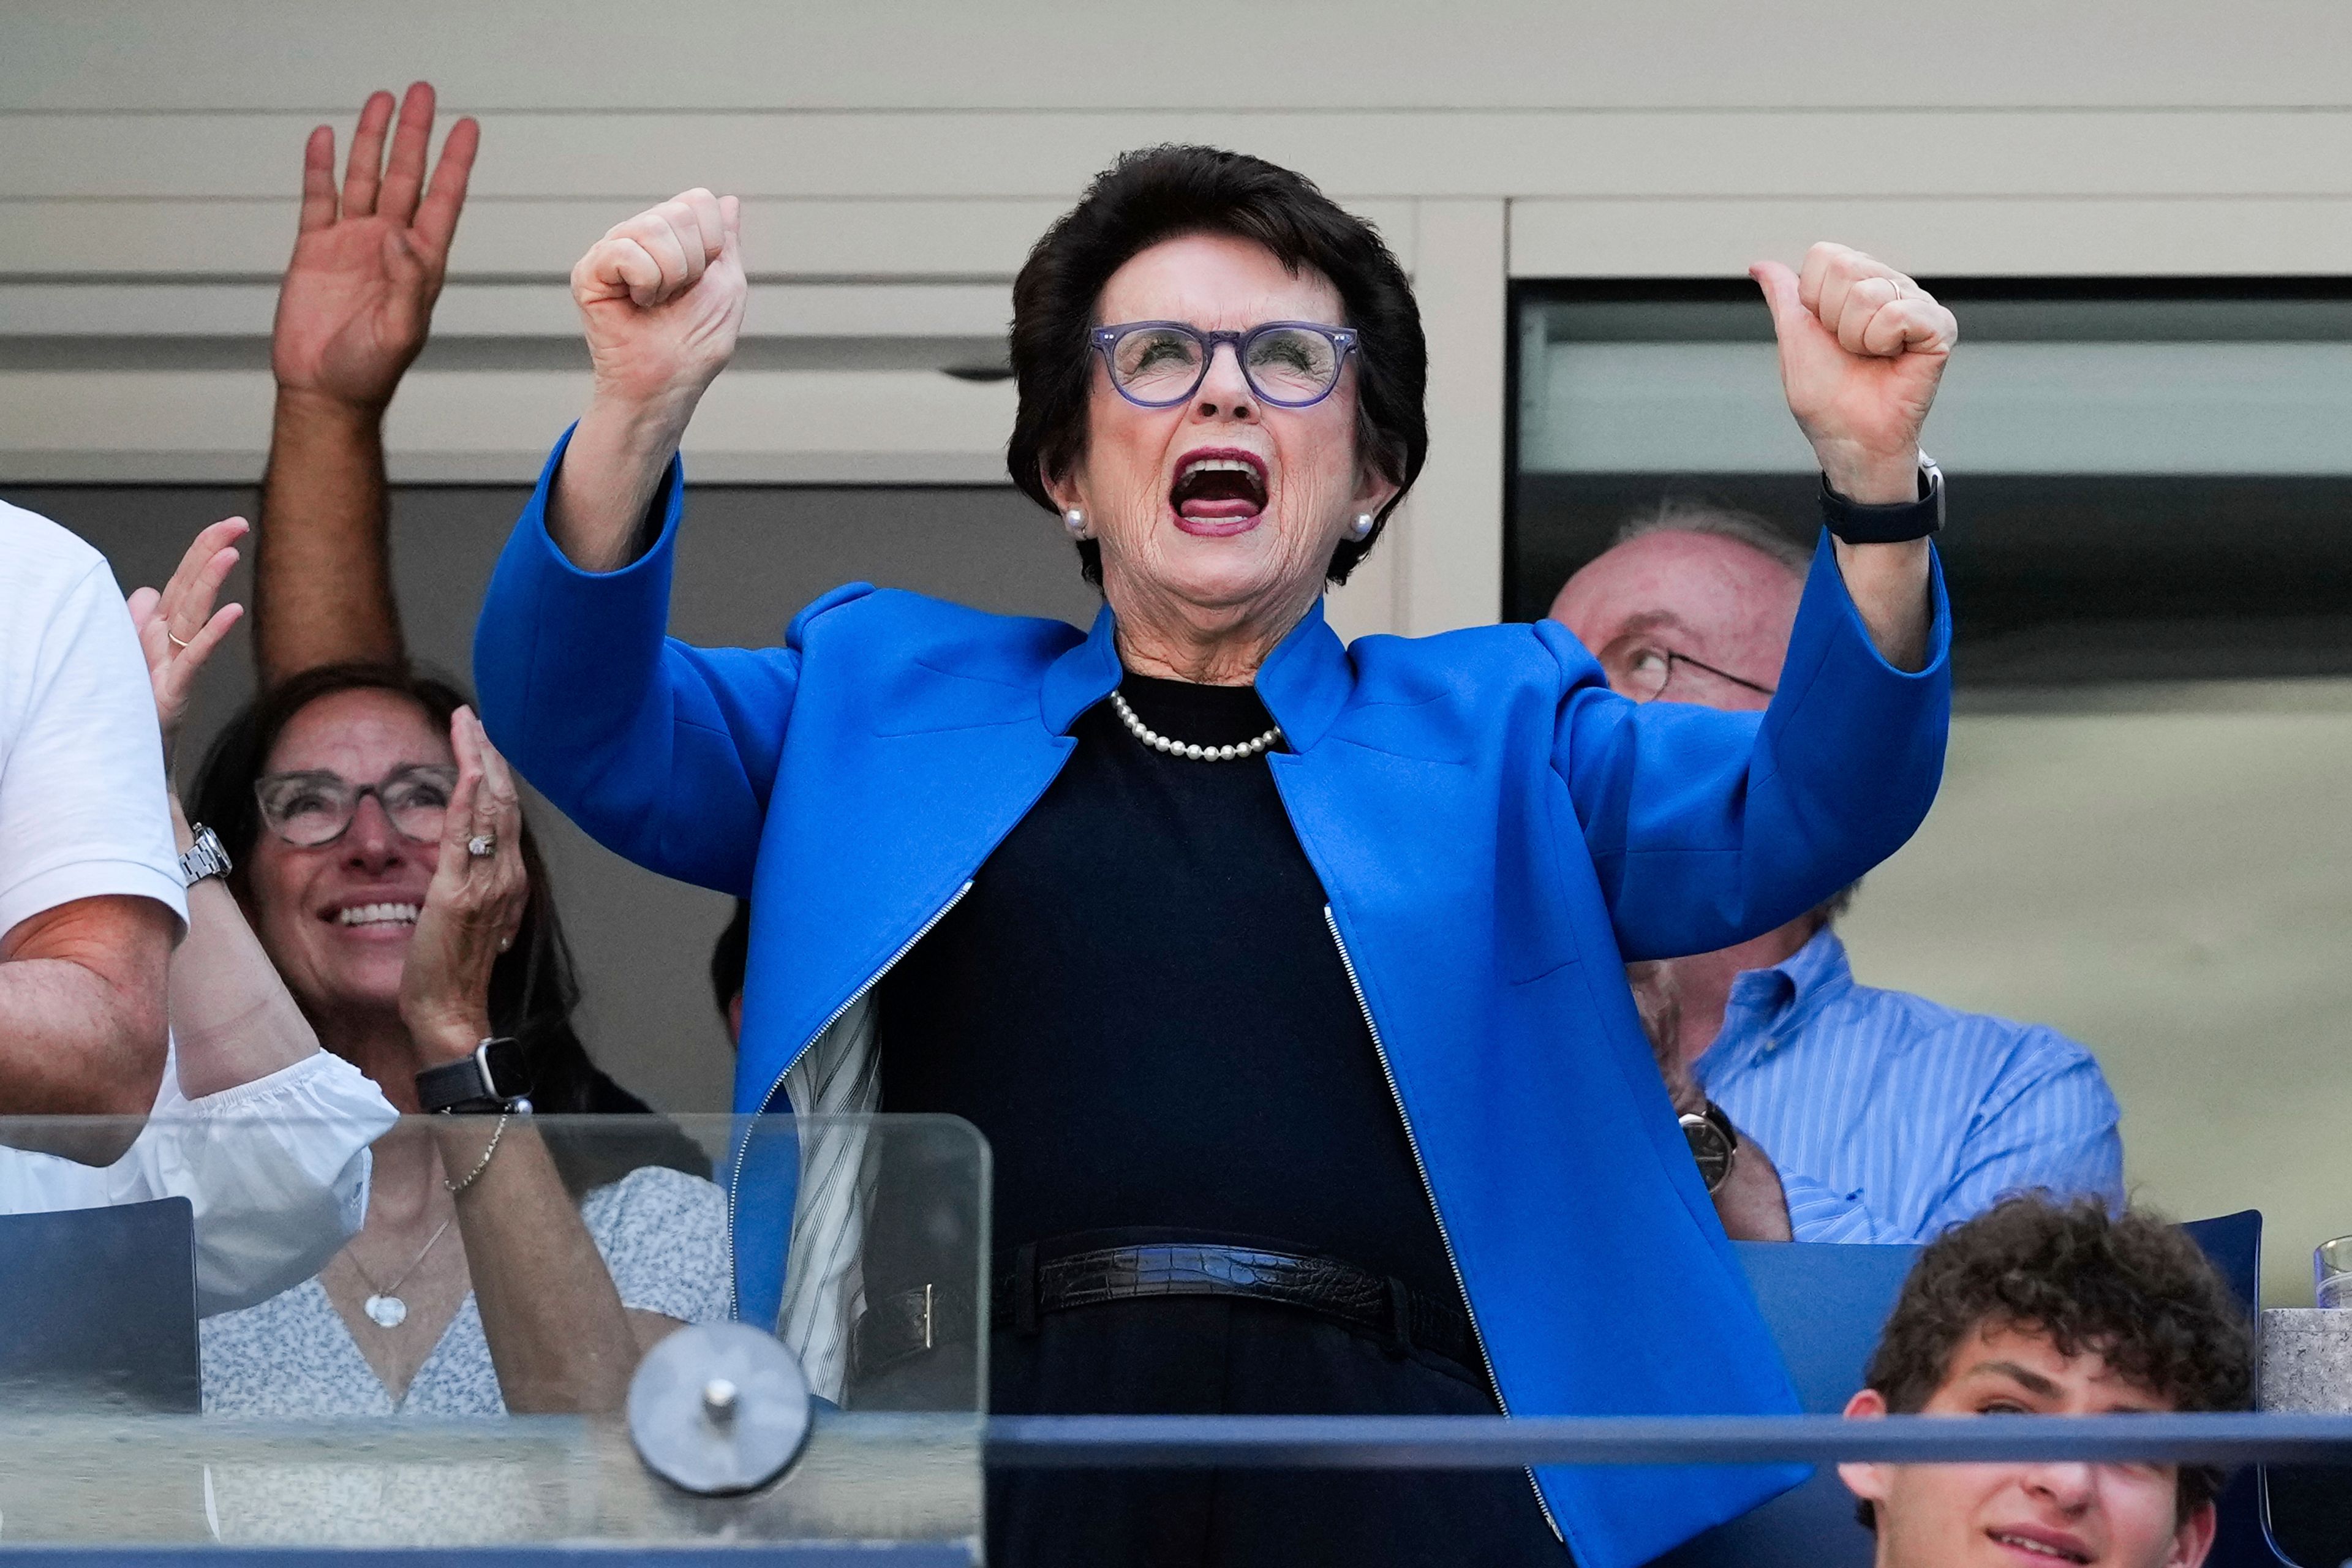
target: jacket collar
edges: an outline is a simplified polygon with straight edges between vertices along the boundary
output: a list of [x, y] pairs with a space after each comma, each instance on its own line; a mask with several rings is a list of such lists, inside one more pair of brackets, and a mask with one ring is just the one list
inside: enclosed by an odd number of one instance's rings
[[[1346, 649], [1326, 621], [1321, 597], [1276, 646], [1259, 670], [1254, 686], [1294, 751], [1304, 751], [1322, 737], [1343, 708], [1352, 685], [1352, 671]], [[1114, 690], [1124, 672], [1117, 652], [1115, 616], [1107, 603], [1099, 611], [1085, 640], [1062, 654], [1046, 668], [1041, 694], [1041, 710], [1045, 726], [1055, 734], [1066, 733], [1078, 717]]]

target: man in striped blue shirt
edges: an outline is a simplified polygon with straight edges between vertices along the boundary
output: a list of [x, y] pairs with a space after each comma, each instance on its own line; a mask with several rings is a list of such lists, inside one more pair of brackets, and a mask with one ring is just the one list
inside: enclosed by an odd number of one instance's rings
[[[1852, 889], [1818, 910], [1734, 949], [1633, 966], [1636, 989], [1678, 1111], [1719, 1106], [1739, 1136], [1732, 1179], [1717, 1191], [1717, 1206], [1733, 1235], [1806, 1241], [1921, 1243], [2021, 1190], [2099, 1197], [2114, 1210], [2123, 1205], [2119, 1109], [2090, 1052], [2048, 1027], [1957, 1011], [1914, 995], [1857, 984], [1833, 927]], [[1775, 688], [1811, 554], [1753, 516], [1672, 504], [1625, 527], [1612, 548], [1570, 578], [1551, 609], [1601, 660], [1616, 689], [1634, 698], [1762, 710]]]

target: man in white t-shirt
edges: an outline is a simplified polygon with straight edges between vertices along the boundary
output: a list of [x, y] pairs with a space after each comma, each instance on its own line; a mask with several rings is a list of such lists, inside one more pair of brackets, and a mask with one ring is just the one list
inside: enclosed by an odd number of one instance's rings
[[37, 515], [0, 501], [0, 1115], [121, 1116], [120, 1131], [84, 1132], [44, 1146], [92, 1164], [119, 1158], [156, 1099], [167, 1052], [166, 985], [170, 954], [186, 920], [186, 902], [168, 813], [154, 698], [124, 600], [102, 555], [69, 533]]

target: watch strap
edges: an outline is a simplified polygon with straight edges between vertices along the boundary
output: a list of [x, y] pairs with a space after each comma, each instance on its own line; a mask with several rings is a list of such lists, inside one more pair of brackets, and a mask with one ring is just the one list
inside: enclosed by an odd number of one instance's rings
[[431, 1113], [501, 1111], [510, 1109], [530, 1092], [521, 1045], [511, 1037], [494, 1037], [483, 1039], [467, 1056], [417, 1072], [415, 1081], [421, 1109]]
[[1678, 1119], [1709, 1194], [1717, 1193], [1728, 1178], [1741, 1142], [1735, 1126], [1720, 1107], [1708, 1100], [1700, 1111], [1682, 1114]]
[[1821, 479], [1820, 501], [1824, 525], [1838, 538], [1852, 544], [1903, 542], [1934, 535], [1941, 530], [1946, 510], [1944, 480], [1939, 467], [1923, 452], [1919, 461], [1918, 494], [1912, 501], [1885, 504], [1865, 504], [1853, 501], [1835, 491], [1825, 475]]

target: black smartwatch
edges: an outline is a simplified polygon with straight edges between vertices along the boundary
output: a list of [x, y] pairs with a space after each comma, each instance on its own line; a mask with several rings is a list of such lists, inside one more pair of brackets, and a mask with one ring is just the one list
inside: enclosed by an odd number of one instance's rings
[[1683, 1114], [1677, 1119], [1685, 1134], [1692, 1154], [1710, 1196], [1718, 1191], [1728, 1178], [1740, 1142], [1733, 1124], [1724, 1111], [1710, 1100], [1706, 1102], [1702, 1112]]
[[523, 1049], [518, 1041], [509, 1037], [494, 1037], [483, 1039], [469, 1056], [418, 1072], [415, 1080], [420, 1104], [424, 1111], [440, 1113], [482, 1113], [509, 1111], [525, 1103], [530, 1088]]
[[1820, 500], [1824, 525], [1838, 538], [1851, 544], [1902, 542], [1931, 536], [1940, 531], [1946, 510], [1944, 479], [1938, 466], [1923, 452], [1919, 458], [1917, 498], [1911, 501], [1889, 504], [1864, 504], [1854, 502], [1838, 493], [1822, 475]]

